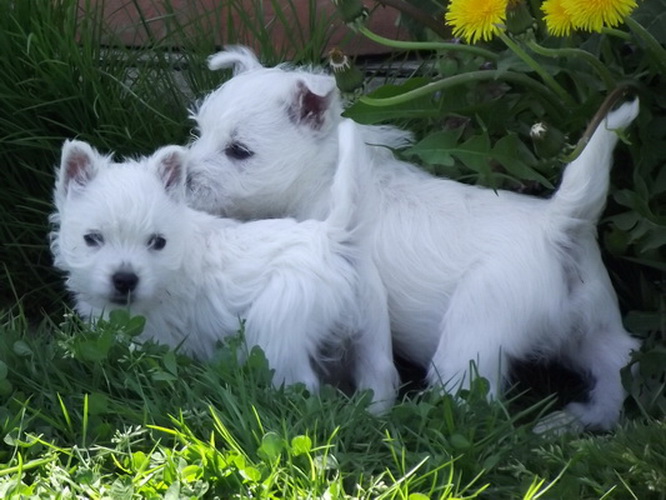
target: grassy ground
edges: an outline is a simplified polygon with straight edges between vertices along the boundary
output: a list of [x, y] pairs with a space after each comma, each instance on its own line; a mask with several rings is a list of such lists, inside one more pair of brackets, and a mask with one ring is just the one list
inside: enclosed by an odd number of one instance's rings
[[[66, 310], [59, 277], [52, 271], [46, 241], [52, 174], [63, 139], [76, 136], [118, 154], [141, 154], [167, 143], [188, 141], [187, 107], [218, 83], [220, 76], [204, 70], [204, 57], [214, 50], [211, 41], [189, 36], [182, 56], [172, 53], [173, 39], [152, 39], [150, 51], [108, 50], [98, 42], [104, 33], [94, 14], [77, 18], [73, 2], [0, 1], [0, 94], [4, 112], [0, 113], [0, 263], [0, 497], [111, 498], [292, 498], [611, 498], [666, 498], [666, 423], [634, 408], [615, 433], [595, 435], [536, 436], [531, 427], [549, 410], [548, 403], [524, 395], [503, 403], [486, 403], [482, 383], [459, 401], [429, 393], [410, 393], [387, 415], [377, 419], [366, 412], [367, 394], [348, 398], [329, 387], [317, 398], [299, 387], [280, 391], [270, 388], [270, 373], [260, 352], [255, 352], [246, 365], [238, 366], [232, 347], [222, 347], [213, 362], [201, 365], [155, 344], [137, 347], [131, 342], [142, 321], [118, 315], [94, 332]], [[321, 52], [320, 47], [307, 46], [297, 55], [304, 61]], [[652, 391], [663, 402], [660, 369]], [[173, 72], [175, 56], [187, 71]], [[267, 45], [264, 56], [282, 58]], [[323, 44], [325, 31], [312, 39]]]
[[463, 404], [429, 393], [408, 396], [385, 417], [376, 418], [366, 412], [367, 394], [349, 399], [329, 387], [320, 397], [309, 396], [302, 387], [280, 391], [270, 388], [270, 373], [260, 352], [254, 352], [247, 364], [239, 366], [230, 346], [220, 348], [213, 362], [201, 365], [155, 344], [133, 348], [132, 337], [142, 322], [119, 315], [93, 333], [73, 315], [31, 328], [19, 312], [7, 312], [0, 321], [0, 388], [1, 392], [0, 496], [24, 495], [102, 498], [278, 497], [339, 498], [571, 498], [663, 498], [666, 487], [666, 425], [662, 422], [642, 420], [624, 421], [619, 431], [606, 435], [536, 436], [530, 429], [546, 408], [543, 404], [520, 410], [485, 401], [482, 384], [464, 397]]

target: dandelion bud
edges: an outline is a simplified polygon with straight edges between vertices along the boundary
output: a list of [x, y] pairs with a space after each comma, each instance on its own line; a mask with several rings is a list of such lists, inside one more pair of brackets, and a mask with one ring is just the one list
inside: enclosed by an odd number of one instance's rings
[[510, 1], [506, 13], [506, 22], [507, 30], [514, 35], [518, 35], [523, 33], [534, 26], [534, 19], [527, 5], [522, 1]]
[[362, 22], [368, 15], [367, 9], [362, 4], [361, 0], [332, 0], [344, 22], [347, 24], [353, 24], [360, 21]]
[[363, 86], [364, 77], [363, 73], [358, 69], [340, 49], [334, 48], [329, 53], [329, 64], [334, 74], [337, 85], [341, 92], [350, 93]]
[[542, 122], [538, 122], [533, 125], [530, 130], [530, 137], [533, 143], [535, 151], [540, 158], [551, 158], [561, 153], [565, 143], [565, 137], [563, 133], [557, 129]]
[[547, 130], [546, 125], [542, 122], [536, 122], [530, 129], [530, 137], [534, 140], [540, 140], [544, 137]]

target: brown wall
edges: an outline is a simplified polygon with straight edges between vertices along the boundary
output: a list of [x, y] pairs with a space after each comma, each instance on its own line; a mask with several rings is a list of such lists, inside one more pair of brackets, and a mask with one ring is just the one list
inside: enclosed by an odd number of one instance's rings
[[[364, 37], [354, 34], [340, 19], [331, 0], [293, 0], [291, 4], [286, 0], [274, 0], [288, 16], [286, 22], [276, 16], [273, 1], [249, 0], [170, 0], [168, 9], [162, 0], [81, 0], [79, 5], [89, 5], [95, 8], [101, 6], [107, 23], [113, 33], [108, 42], [140, 47], [152, 38], [158, 40], [170, 31], [177, 30], [179, 25], [186, 27], [182, 31], [184, 37], [194, 36], [193, 30], [208, 30], [218, 47], [230, 43], [238, 43], [252, 46], [256, 48], [260, 45], [254, 35], [243, 29], [244, 23], [240, 20], [242, 15], [254, 18], [254, 23], [261, 22], [266, 27], [278, 53], [290, 53], [291, 43], [287, 41], [287, 33], [300, 31], [299, 24], [305, 27], [312, 10], [316, 11], [317, 17], [328, 25], [332, 36], [327, 47], [339, 46], [348, 54], [375, 54], [389, 51], [385, 47], [371, 42]], [[393, 38], [406, 38], [405, 30], [396, 27], [399, 12], [391, 8], [377, 7], [367, 25], [376, 33]], [[297, 12], [295, 16], [289, 6], [294, 4]], [[367, 2], [371, 6], [375, 6], [376, 2]], [[314, 2], [314, 10], [309, 6]]]

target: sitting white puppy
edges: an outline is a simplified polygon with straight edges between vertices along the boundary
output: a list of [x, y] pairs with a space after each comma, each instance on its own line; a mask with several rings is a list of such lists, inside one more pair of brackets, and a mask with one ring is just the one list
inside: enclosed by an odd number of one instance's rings
[[[387, 293], [395, 351], [428, 369], [428, 381], [452, 390], [468, 384], [475, 370], [490, 381], [493, 396], [507, 375], [511, 359], [556, 358], [592, 380], [588, 401], [570, 404], [567, 409], [584, 426], [607, 429], [617, 422], [623, 399], [620, 371], [638, 344], [623, 328], [616, 298], [597, 246], [595, 225], [603, 209], [608, 190], [612, 151], [618, 138], [614, 130], [628, 126], [639, 112], [637, 100], [611, 113], [598, 128], [582, 154], [566, 168], [560, 189], [548, 200], [502, 191], [495, 191], [432, 177], [414, 166], [395, 159], [381, 144], [396, 145], [408, 135], [387, 127], [358, 127], [367, 151], [358, 161], [369, 161], [373, 180], [364, 187], [368, 207], [366, 234]], [[245, 218], [294, 216], [300, 219], [325, 217], [338, 156], [337, 125], [340, 121], [341, 104], [333, 78], [313, 71], [282, 66], [265, 69], [248, 49], [232, 48], [209, 58], [211, 69], [234, 67], [234, 77], [208, 96], [194, 114], [200, 134], [189, 149], [192, 160], [188, 183], [189, 204], [210, 212]]]
[[216, 342], [239, 331], [239, 319], [245, 320], [245, 339], [248, 346], [261, 346], [272, 369], [276, 385], [301, 382], [314, 392], [321, 383], [316, 370], [329, 360], [320, 358], [323, 352], [333, 353], [351, 339], [353, 363], [351, 376], [359, 389], [373, 389], [375, 412], [391, 407], [399, 381], [392, 358], [388, 313], [383, 295], [374, 305], [377, 322], [367, 327], [361, 307], [366, 301], [356, 269], [363, 261], [363, 247], [356, 242], [358, 211], [363, 195], [360, 184], [367, 173], [356, 169], [355, 159], [365, 150], [354, 131], [355, 125], [350, 121], [340, 125], [340, 144], [344, 145], [331, 193], [330, 213], [324, 221], [277, 219], [245, 223], [216, 217], [190, 208], [185, 204], [185, 150], [173, 145], [161, 149], [149, 158], [117, 164], [96, 152], [86, 142], [65, 142], [56, 182], [52, 242], [55, 265], [67, 273], [67, 287], [75, 295], [77, 312], [93, 319], [115, 308], [127, 308], [147, 319], [142, 338], [162, 342], [202, 359], [211, 356]]

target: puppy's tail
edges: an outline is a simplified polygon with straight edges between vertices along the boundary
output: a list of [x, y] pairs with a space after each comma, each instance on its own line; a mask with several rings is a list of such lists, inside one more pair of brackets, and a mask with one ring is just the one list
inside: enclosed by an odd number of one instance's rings
[[369, 187], [370, 179], [370, 157], [359, 126], [349, 119], [344, 119], [338, 126], [338, 143], [339, 147], [338, 160], [336, 171], [331, 189], [331, 197], [329, 213], [326, 222], [332, 237], [339, 241], [351, 240], [359, 228], [365, 207], [363, 200], [363, 189]]
[[612, 153], [618, 139], [618, 132], [627, 127], [636, 117], [639, 111], [639, 100], [624, 103], [616, 110], [609, 113], [599, 125], [580, 155], [566, 167], [561, 184], [551, 200], [551, 209], [554, 214], [592, 222], [597, 222], [604, 208], [610, 183], [610, 170], [612, 163]]
[[208, 57], [208, 63], [209, 69], [214, 70], [232, 68], [234, 76], [244, 72], [263, 68], [259, 60], [252, 50], [246, 47], [238, 45], [227, 45], [224, 50]]

